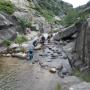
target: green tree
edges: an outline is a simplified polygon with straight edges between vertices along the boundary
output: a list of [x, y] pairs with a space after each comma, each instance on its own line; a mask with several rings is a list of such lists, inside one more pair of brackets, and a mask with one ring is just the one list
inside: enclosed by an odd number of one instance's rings
[[22, 48], [22, 43], [27, 41], [27, 38], [24, 36], [18, 36], [15, 41], [18, 45], [19, 43], [20, 48]]
[[75, 23], [76, 22], [78, 17], [78, 13], [73, 9], [71, 9], [68, 13], [63, 19], [62, 21], [63, 25], [67, 26], [66, 27], [71, 25]]

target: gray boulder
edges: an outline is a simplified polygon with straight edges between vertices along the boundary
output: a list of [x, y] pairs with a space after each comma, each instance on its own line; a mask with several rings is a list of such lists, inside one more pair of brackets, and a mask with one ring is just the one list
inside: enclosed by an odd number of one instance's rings
[[0, 48], [2, 46], [4, 45], [2, 45], [4, 40], [11, 39], [13, 40], [16, 36], [18, 34], [16, 32], [20, 30], [21, 28], [18, 23], [15, 17], [14, 17], [2, 12], [0, 12]]
[[70, 26], [59, 31], [54, 37], [55, 40], [58, 40], [69, 37], [76, 33], [78, 29], [74, 26], [76, 25], [71, 25], [73, 26]]

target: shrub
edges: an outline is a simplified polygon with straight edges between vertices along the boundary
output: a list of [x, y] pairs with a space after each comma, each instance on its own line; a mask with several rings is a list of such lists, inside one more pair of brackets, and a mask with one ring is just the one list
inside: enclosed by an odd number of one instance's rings
[[23, 29], [24, 31], [26, 27], [31, 27], [31, 22], [28, 20], [24, 18], [17, 18], [18, 22], [19, 22]]
[[54, 15], [52, 11], [44, 9], [40, 8], [42, 7], [36, 6], [34, 9], [39, 12], [39, 14], [43, 16], [48, 22], [53, 22], [54, 20], [53, 19]]
[[86, 81], [86, 82], [90, 82], [90, 72], [87, 70], [82, 72], [80, 71], [81, 70], [75, 69], [72, 71], [72, 75], [79, 77], [80, 79]]
[[9, 40], [4, 40], [3, 43], [6, 47], [9, 47], [11, 45], [11, 41]]
[[19, 44], [20, 47], [22, 43], [27, 41], [27, 38], [24, 36], [17, 36], [16, 40], [14, 41]]
[[10, 53], [10, 46], [12, 42], [9, 40], [4, 40], [3, 43], [7, 48], [7, 53]]
[[77, 20], [78, 16], [78, 13], [73, 9], [71, 9], [68, 13], [63, 19], [62, 22], [62, 24], [66, 26], [66, 27], [72, 25], [70, 24], [74, 24]]
[[15, 6], [10, 2], [12, 1], [0, 0], [0, 11], [7, 12], [5, 13], [12, 14], [15, 10]]

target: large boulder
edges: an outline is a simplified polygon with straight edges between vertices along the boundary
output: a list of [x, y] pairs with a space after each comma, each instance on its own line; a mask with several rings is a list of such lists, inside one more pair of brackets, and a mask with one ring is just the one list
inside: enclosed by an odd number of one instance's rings
[[54, 37], [55, 40], [60, 40], [61, 39], [70, 37], [78, 31], [78, 29], [74, 26], [76, 25], [71, 25], [73, 26], [70, 26], [66, 28], [60, 30]]
[[17, 22], [16, 18], [5, 13], [1, 12], [0, 13], [0, 47], [1, 45], [2, 44], [4, 40], [10, 39], [14, 39], [16, 37], [17, 33], [16, 32], [20, 30], [20, 27], [18, 23]]

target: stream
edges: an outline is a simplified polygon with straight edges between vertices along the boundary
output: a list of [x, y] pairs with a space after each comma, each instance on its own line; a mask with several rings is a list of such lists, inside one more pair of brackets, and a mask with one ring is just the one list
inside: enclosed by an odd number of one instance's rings
[[68, 61], [67, 56], [66, 58], [64, 51], [63, 53], [61, 48], [57, 45], [55, 45], [52, 41], [52, 43], [45, 45], [44, 53], [43, 50], [39, 50], [34, 52], [34, 57], [32, 61], [29, 61], [16, 58], [8, 57], [1, 57], [0, 60], [0, 90], [55, 90], [55, 88], [60, 81], [60, 77], [57, 73], [53, 74], [49, 72], [49, 69], [52, 68], [57, 68], [61, 65], [63, 64], [64, 68], [64, 72], [66, 69], [68, 72], [68, 74], [71, 70], [71, 68]]
[[[31, 61], [27, 61], [27, 60], [11, 57], [0, 57], [0, 90], [57, 90], [57, 85], [60, 85], [62, 88], [62, 90], [90, 90], [89, 84], [80, 80], [78, 77], [70, 75], [72, 70], [68, 60], [68, 58], [66, 54], [63, 50], [62, 46], [59, 42], [51, 41], [51, 43], [45, 43], [44, 50], [38, 50], [34, 51], [34, 57]], [[57, 69], [56, 70], [55, 74], [49, 71], [53, 68]], [[72, 47], [69, 45], [70, 47], [65, 46], [65, 50], [68, 50]], [[59, 70], [62, 65], [63, 65], [63, 68], [60, 72]], [[28, 49], [31, 43], [29, 40], [28, 45]], [[62, 76], [63, 74], [63, 78]], [[83, 88], [85, 89], [82, 89]]]

